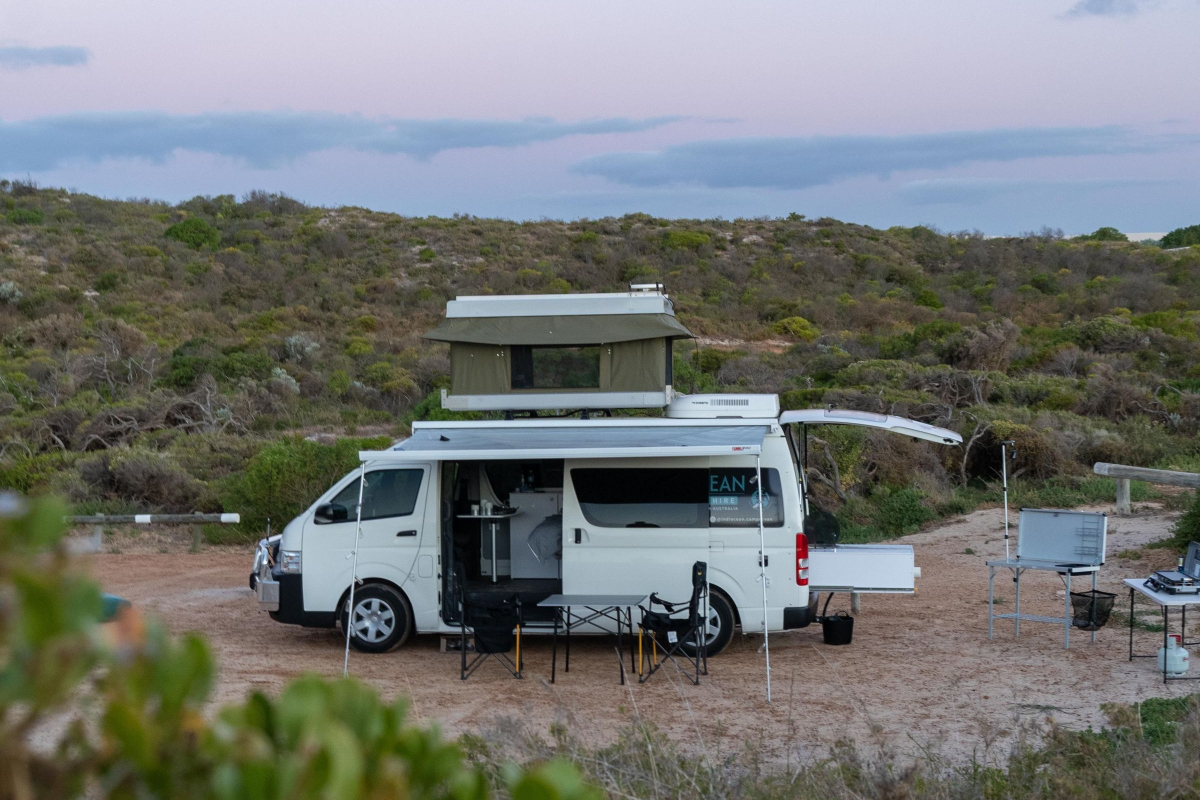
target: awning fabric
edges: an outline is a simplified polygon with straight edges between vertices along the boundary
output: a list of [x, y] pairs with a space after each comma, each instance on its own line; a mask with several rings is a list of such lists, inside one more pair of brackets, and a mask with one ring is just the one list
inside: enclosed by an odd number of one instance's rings
[[758, 455], [769, 427], [753, 425], [671, 426], [613, 426], [609, 425], [551, 426], [538, 427], [536, 422], [522, 421], [503, 427], [424, 427], [414, 430], [413, 436], [389, 450], [359, 452], [362, 461], [405, 462], [440, 460], [511, 460], [569, 458], [627, 458], [701, 456]]
[[424, 338], [435, 341], [501, 345], [589, 345], [661, 338], [690, 338], [694, 335], [671, 314], [609, 314], [605, 315], [586, 315], [454, 318], [445, 319], [434, 329], [425, 334]]

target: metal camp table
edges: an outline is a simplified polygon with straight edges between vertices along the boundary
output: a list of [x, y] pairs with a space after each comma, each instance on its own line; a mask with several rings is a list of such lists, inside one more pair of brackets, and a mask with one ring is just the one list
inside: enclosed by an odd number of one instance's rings
[[[1091, 575], [1092, 591], [1096, 590], [1096, 575], [1100, 568], [1100, 565], [1067, 564], [1025, 559], [1004, 559], [986, 561], [989, 571], [989, 617], [988, 638], [993, 639], [993, 620], [1004, 619], [1012, 619], [1014, 623], [1014, 636], [1019, 636], [1019, 626], [1021, 621], [1061, 624], [1064, 626], [1064, 648], [1069, 649], [1069, 637], [1073, 617], [1071, 603], [1071, 579], [1073, 575]], [[1020, 585], [1022, 573], [1028, 570], [1050, 571], [1065, 577], [1065, 602], [1064, 617], [1059, 617], [1030, 614], [1022, 614], [1020, 610]], [[1014, 614], [995, 614], [994, 595], [994, 578], [997, 567], [1010, 569], [1013, 573], [1015, 586], [1015, 603]], [[1092, 630], [1091, 639], [1094, 643], [1096, 631]]]
[[[1174, 607], [1180, 608], [1181, 624], [1181, 647], [1200, 645], [1200, 641], [1186, 641], [1186, 606], [1191, 605], [1200, 605], [1200, 594], [1173, 594], [1156, 590], [1146, 584], [1144, 579], [1138, 579], [1124, 579], [1123, 583], [1129, 587], [1130, 594], [1129, 629], [1129, 660], [1136, 658], [1156, 658], [1158, 654], [1135, 654], [1133, 648], [1134, 616], [1134, 602], [1135, 592], [1139, 593], [1160, 606], [1163, 618], [1163, 648], [1168, 646], [1169, 621], [1168, 610]], [[1164, 658], [1163, 682], [1179, 680], [1200, 680], [1200, 675], [1188, 676], [1168, 676]]]
[[[611, 632], [596, 621], [601, 618], [616, 622], [619, 669], [621, 686], [625, 684], [625, 671], [623, 659], [623, 628], [628, 627], [631, 639], [631, 669], [637, 669], [633, 665], [632, 628], [632, 609], [647, 599], [647, 595], [599, 595], [579, 594], [573, 595], [555, 594], [536, 604], [540, 607], [554, 608], [555, 612], [551, 683], [555, 683], [559, 628], [563, 628], [566, 636], [565, 671], [569, 672], [570, 631], [578, 627], [589, 626], [606, 633]], [[577, 613], [572, 609], [583, 608], [585, 613]]]

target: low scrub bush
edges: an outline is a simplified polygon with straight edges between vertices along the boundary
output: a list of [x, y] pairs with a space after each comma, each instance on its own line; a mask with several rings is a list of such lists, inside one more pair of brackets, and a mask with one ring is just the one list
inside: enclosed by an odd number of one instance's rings
[[173, 239], [196, 249], [207, 247], [212, 248], [217, 246], [221, 237], [220, 231], [201, 218], [191, 218], [168, 227], [164, 233], [167, 238]]
[[31, 505], [11, 494], [0, 501], [0, 701], [0, 796], [7, 798], [201, 798], [207, 800], [271, 800], [275, 798], [410, 798], [414, 800], [487, 800], [495, 789], [513, 800], [601, 800], [600, 791], [584, 783], [576, 769], [559, 757], [489, 773], [465, 761], [458, 745], [444, 741], [436, 730], [419, 729], [408, 721], [403, 700], [384, 704], [374, 690], [352, 679], [329, 681], [313, 676], [296, 679], [273, 697], [257, 692], [224, 708], [207, 708], [217, 671], [209, 645], [196, 634], [177, 639], [134, 609], [125, 609], [112, 624], [101, 626], [101, 590], [71, 562], [62, 539], [64, 507], [51, 501]]

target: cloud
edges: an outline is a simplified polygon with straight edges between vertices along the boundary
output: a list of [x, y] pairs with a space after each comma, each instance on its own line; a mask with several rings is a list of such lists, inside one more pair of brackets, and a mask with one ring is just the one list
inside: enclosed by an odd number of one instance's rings
[[792, 190], [827, 184], [859, 176], [886, 176], [904, 170], [940, 169], [971, 162], [1002, 162], [1041, 157], [1151, 153], [1200, 142], [1200, 135], [1140, 136], [1127, 127], [1003, 129], [891, 136], [853, 136], [742, 138], [691, 142], [652, 152], [616, 152], [592, 156], [571, 166], [579, 174], [599, 176], [620, 184], [643, 187], [689, 184], [716, 188], [753, 187]]
[[1180, 181], [1156, 179], [1099, 179], [1051, 181], [1043, 180], [1000, 180], [992, 179], [952, 178], [914, 181], [902, 185], [896, 192], [898, 198], [914, 205], [979, 205], [996, 199], [1014, 195], [1046, 197], [1075, 197], [1082, 193], [1093, 194], [1109, 190], [1127, 191], [1141, 188], [1170, 186]]
[[235, 157], [257, 167], [275, 167], [314, 152], [338, 148], [386, 154], [404, 154], [423, 159], [452, 148], [513, 147], [578, 135], [617, 134], [643, 131], [677, 121], [681, 117], [659, 117], [639, 120], [615, 118], [565, 123], [541, 116], [512, 121], [447, 119], [421, 120], [364, 117], [355, 115], [293, 112], [253, 112], [174, 115], [157, 112], [119, 112], [64, 115], [12, 122], [0, 122], [0, 171], [43, 171], [73, 160], [98, 161], [114, 158], [136, 158], [163, 163], [178, 149]]
[[1147, 7], [1156, 4], [1151, 0], [1078, 0], [1065, 14], [1070, 17], [1091, 16], [1117, 16], [1134, 14]]
[[83, 66], [89, 61], [90, 53], [86, 48], [70, 46], [30, 47], [18, 46], [0, 46], [0, 70], [21, 70], [43, 66]]

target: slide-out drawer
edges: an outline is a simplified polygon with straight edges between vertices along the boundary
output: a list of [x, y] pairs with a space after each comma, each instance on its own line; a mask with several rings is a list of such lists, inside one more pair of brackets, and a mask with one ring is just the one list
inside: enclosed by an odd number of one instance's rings
[[908, 545], [859, 544], [809, 548], [810, 590], [823, 591], [850, 591], [862, 593], [913, 593], [919, 571], [915, 566], [913, 547]]

